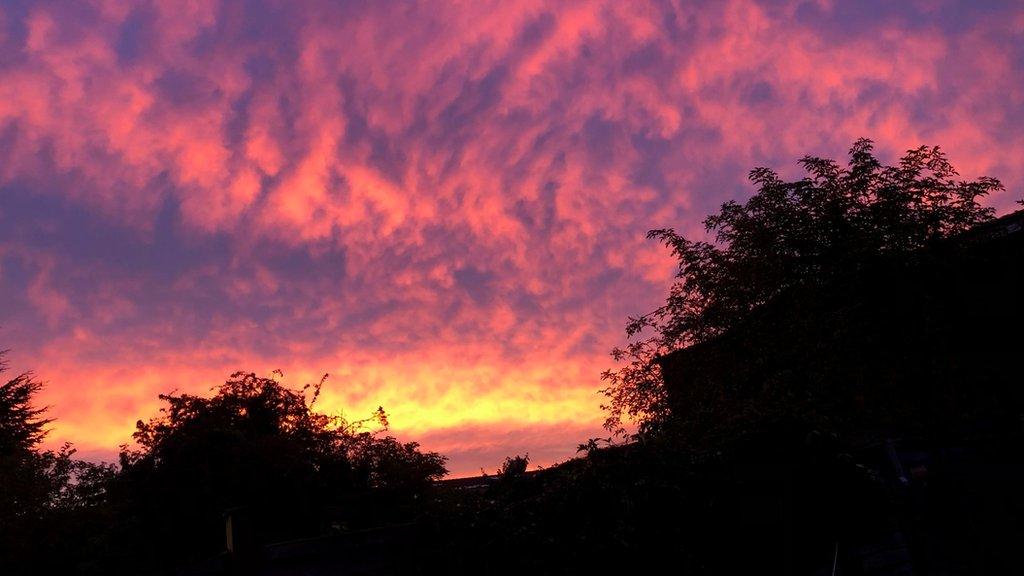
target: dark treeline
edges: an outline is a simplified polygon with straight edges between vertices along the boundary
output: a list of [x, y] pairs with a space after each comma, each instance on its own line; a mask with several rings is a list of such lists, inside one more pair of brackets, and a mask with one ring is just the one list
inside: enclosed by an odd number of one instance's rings
[[30, 374], [19, 374], [0, 387], [0, 545], [0, 568], [4, 574], [36, 573], [135, 574], [193, 565], [222, 554], [226, 546], [226, 525], [231, 515], [234, 525], [234, 549], [247, 553], [266, 543], [415, 520], [422, 493], [446, 473], [444, 457], [386, 435], [387, 421], [383, 408], [366, 420], [352, 422], [314, 410], [323, 381], [299, 390], [290, 390], [275, 379], [237, 372], [209, 397], [180, 394], [160, 395], [166, 404], [158, 417], [138, 422], [133, 447], [122, 446], [118, 465], [92, 464], [75, 460], [70, 446], [56, 452], [38, 449], [48, 422], [30, 400], [42, 385]]
[[[357, 422], [315, 410], [323, 381], [296, 391], [255, 374], [237, 373], [207, 396], [164, 394], [161, 414], [138, 423], [133, 445], [123, 447], [116, 465], [78, 462], [70, 445], [55, 451], [40, 448], [49, 421], [32, 400], [41, 385], [31, 374], [19, 374], [0, 387], [0, 572], [77, 574], [600, 573], [654, 569], [700, 574], [966, 574], [1019, 572], [1014, 556], [1024, 538], [1023, 396], [1019, 366], [1024, 213], [998, 218], [979, 201], [1003, 186], [991, 177], [963, 182], [938, 148], [911, 149], [895, 166], [881, 164], [867, 139], [854, 143], [847, 166], [812, 156], [801, 161], [809, 176], [789, 183], [763, 167], [750, 173], [757, 190], [746, 203], [730, 202], [705, 221], [712, 240], [690, 240], [667, 228], [650, 232], [678, 257], [678, 275], [664, 306], [627, 322], [628, 345], [612, 352], [620, 366], [605, 373], [609, 437], [582, 442], [578, 457], [548, 469], [529, 472], [527, 456], [508, 457], [495, 476], [443, 482], [445, 458], [389, 436], [384, 410]], [[626, 419], [640, 425], [632, 436], [620, 432]]]

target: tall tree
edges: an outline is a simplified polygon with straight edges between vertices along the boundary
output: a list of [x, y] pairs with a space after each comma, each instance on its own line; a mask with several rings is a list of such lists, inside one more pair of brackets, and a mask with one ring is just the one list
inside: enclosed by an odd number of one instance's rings
[[[84, 534], [80, 529], [102, 498], [106, 483], [113, 472], [110, 466], [73, 460], [75, 450], [68, 444], [54, 451], [40, 448], [51, 420], [44, 417], [45, 409], [34, 405], [34, 398], [44, 385], [29, 372], [22, 372], [0, 385], [0, 573], [66, 571], [80, 552], [78, 542]], [[8, 369], [0, 350], [0, 375]]]
[[650, 230], [648, 237], [666, 245], [678, 261], [677, 275], [664, 305], [645, 315], [627, 319], [627, 345], [612, 351], [613, 359], [622, 365], [604, 372], [607, 418], [606, 427], [621, 431], [624, 419], [639, 421], [642, 427], [657, 424], [668, 414], [665, 395], [655, 357], [722, 334], [779, 294], [799, 284], [828, 281], [837, 274], [855, 271], [873, 256], [913, 252], [937, 240], [955, 235], [994, 217], [992, 209], [979, 205], [979, 199], [1004, 187], [997, 179], [986, 177], [963, 181], [938, 146], [909, 149], [896, 165], [884, 166], [874, 154], [872, 140], [860, 139], [853, 143], [846, 168], [829, 159], [807, 156], [798, 161], [809, 175], [797, 181], [783, 181], [774, 170], [761, 167], [751, 171], [749, 177], [758, 191], [744, 203], [729, 201], [703, 222], [712, 241], [687, 239], [671, 228]]
[[[14, 525], [27, 518], [38, 516], [49, 502], [53, 491], [49, 485], [49, 473], [53, 459], [51, 453], [37, 451], [39, 445], [45, 436], [48, 420], [42, 417], [44, 409], [32, 406], [33, 397], [43, 385], [28, 372], [17, 375], [0, 385], [0, 488], [0, 530]], [[7, 370], [6, 362], [0, 358], [0, 375]]]

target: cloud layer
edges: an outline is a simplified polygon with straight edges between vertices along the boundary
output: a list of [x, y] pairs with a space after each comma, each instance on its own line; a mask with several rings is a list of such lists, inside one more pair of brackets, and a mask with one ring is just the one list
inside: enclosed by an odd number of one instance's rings
[[235, 369], [283, 370], [295, 385], [332, 373], [324, 403], [357, 416], [383, 403], [400, 433], [451, 454], [457, 473], [496, 467], [503, 455], [531, 450], [541, 464], [571, 455], [577, 443], [600, 433], [599, 378], [626, 316], [652, 309], [664, 296], [673, 267], [664, 252], [642, 239], [648, 228], [670, 226], [700, 234], [700, 219], [723, 201], [751, 193], [744, 176], [755, 165], [769, 165], [795, 177], [794, 159], [807, 153], [839, 157], [857, 136], [873, 137], [887, 158], [918, 144], [942, 144], [966, 178], [986, 174], [1002, 178], [1009, 191], [990, 203], [1007, 211], [1024, 187], [1024, 10], [1015, 2], [713, 2], [303, 2], [1, 2], [0, 20], [0, 336], [16, 367], [32, 368], [49, 383], [46, 400], [58, 420], [51, 441], [73, 440], [86, 450], [110, 450], [128, 438], [135, 420], [155, 412], [158, 391], [207, 389]]

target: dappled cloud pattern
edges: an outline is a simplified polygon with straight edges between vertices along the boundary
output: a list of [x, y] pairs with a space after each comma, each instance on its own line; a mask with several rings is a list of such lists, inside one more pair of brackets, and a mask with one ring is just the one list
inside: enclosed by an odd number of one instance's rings
[[449, 455], [456, 474], [496, 467], [508, 454], [531, 451], [531, 462], [545, 464], [571, 455], [578, 443], [601, 432], [599, 379], [627, 315], [647, 312], [662, 300], [674, 269], [665, 251], [643, 239], [646, 229], [668, 226], [699, 235], [701, 218], [724, 200], [750, 195], [745, 172], [760, 164], [798, 173], [794, 160], [805, 153], [840, 158], [855, 137], [872, 137], [886, 160], [918, 144], [941, 144], [966, 177], [996, 175], [1008, 191], [989, 200], [1001, 213], [1009, 209], [1024, 183], [1024, 11], [1018, 3], [920, 2], [412, 2], [110, 2], [3, 2], [0, 6], [0, 332], [14, 367], [34, 369], [49, 384], [43, 397], [56, 420], [49, 442], [72, 440], [86, 453], [111, 454], [158, 405], [158, 391], [205, 391], [236, 369], [283, 372], [296, 387], [330, 372], [321, 407], [361, 416], [384, 404], [396, 432]]

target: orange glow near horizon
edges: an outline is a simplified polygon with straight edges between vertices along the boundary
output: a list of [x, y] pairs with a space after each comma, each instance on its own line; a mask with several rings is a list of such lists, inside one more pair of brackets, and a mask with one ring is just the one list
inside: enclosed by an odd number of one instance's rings
[[[453, 476], [478, 473], [481, 467], [494, 469], [507, 454], [531, 452], [534, 464], [547, 465], [570, 456], [578, 444], [602, 432], [599, 402], [590, 372], [594, 360], [577, 364], [575, 360], [550, 362], [550, 358], [539, 358], [516, 371], [489, 365], [451, 361], [405, 363], [402, 359], [354, 364], [334, 364], [315, 409], [354, 421], [369, 416], [379, 405], [385, 408], [393, 425], [389, 433], [426, 444], [428, 448], [456, 458], [450, 469]], [[117, 387], [93, 386], [70, 389], [50, 384], [41, 394], [40, 403], [50, 406], [49, 416], [56, 418], [46, 443], [54, 447], [72, 441], [85, 457], [114, 461], [117, 446], [130, 443], [136, 420], [154, 417], [163, 405], [156, 395], [172, 391], [206, 394], [235, 370], [230, 368], [188, 370], [171, 365], [126, 369], [104, 368], [79, 370], [75, 379], [84, 382], [119, 382]], [[294, 389], [318, 380], [323, 373], [303, 372], [299, 367], [283, 369], [282, 383]], [[497, 430], [513, 431], [523, 439], [499, 442], [481, 438], [482, 432]], [[484, 452], [490, 460], [468, 463], [458, 461], [458, 455], [465, 452]], [[73, 369], [56, 366], [50, 368], [57, 374]], [[270, 376], [271, 368], [258, 373]]]

